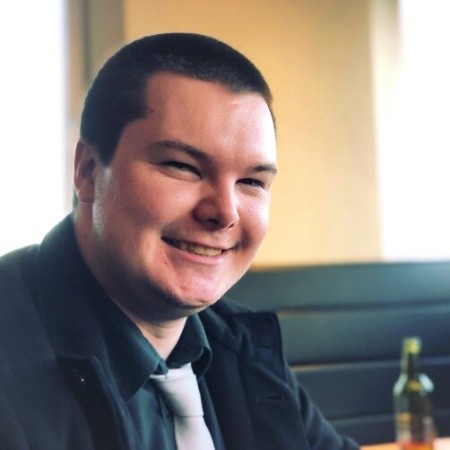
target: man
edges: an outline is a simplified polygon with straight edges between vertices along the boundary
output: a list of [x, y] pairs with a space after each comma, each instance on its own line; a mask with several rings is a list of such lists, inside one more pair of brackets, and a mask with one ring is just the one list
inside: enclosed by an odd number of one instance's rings
[[[123, 48], [104, 65], [87, 95], [75, 158], [74, 179], [77, 201], [72, 214], [47, 235], [42, 244], [11, 253], [0, 260], [0, 448], [13, 450], [170, 449], [180, 448], [243, 450], [330, 450], [357, 449], [356, 444], [337, 435], [312, 404], [283, 361], [277, 319], [270, 314], [254, 314], [221, 297], [247, 271], [267, 229], [271, 184], [276, 172], [276, 146], [269, 88], [258, 70], [244, 56], [217, 40], [193, 34], [165, 34], [141, 39]], [[180, 394], [169, 394], [177, 400], [199, 389], [204, 415], [198, 421], [207, 444], [183, 444], [179, 415], [159, 383], [192, 368], [198, 381]]]

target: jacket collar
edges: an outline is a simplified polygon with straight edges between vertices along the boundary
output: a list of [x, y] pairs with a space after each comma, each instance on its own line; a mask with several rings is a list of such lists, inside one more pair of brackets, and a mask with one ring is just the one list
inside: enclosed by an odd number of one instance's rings
[[253, 312], [235, 304], [226, 297], [199, 314], [207, 332], [209, 339], [235, 353], [243, 356], [270, 369], [279, 378], [285, 378], [283, 353], [280, 327], [276, 315], [271, 312]]

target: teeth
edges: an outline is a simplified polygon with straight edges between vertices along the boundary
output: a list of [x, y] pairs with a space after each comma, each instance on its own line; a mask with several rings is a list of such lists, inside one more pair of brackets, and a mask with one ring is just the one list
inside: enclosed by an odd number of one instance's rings
[[221, 254], [223, 250], [213, 248], [200, 246], [198, 245], [190, 244], [183, 242], [176, 241], [172, 241], [172, 244], [178, 248], [184, 251], [204, 256], [217, 256]]

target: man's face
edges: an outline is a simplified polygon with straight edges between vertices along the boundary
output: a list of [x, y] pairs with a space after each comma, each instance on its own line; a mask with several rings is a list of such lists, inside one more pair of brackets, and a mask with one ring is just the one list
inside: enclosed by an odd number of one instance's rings
[[259, 94], [234, 94], [221, 84], [201, 81], [169, 72], [160, 72], [150, 78], [146, 89], [148, 110], [147, 116], [129, 123], [124, 129], [113, 158], [106, 167], [96, 162], [92, 174], [92, 198], [88, 198], [92, 215], [91, 239], [85, 249], [89, 265], [113, 299], [127, 302], [126, 297], [134, 296], [142, 301], [156, 301], [167, 307], [198, 310], [215, 302], [240, 278], [249, 267], [267, 229], [270, 197], [269, 189], [274, 176], [276, 153], [274, 126], [267, 104]]

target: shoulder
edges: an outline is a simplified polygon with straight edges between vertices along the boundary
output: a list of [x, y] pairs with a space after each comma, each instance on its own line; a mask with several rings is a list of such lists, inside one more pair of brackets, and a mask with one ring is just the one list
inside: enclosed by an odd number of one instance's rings
[[279, 325], [277, 315], [271, 312], [255, 312], [245, 307], [226, 297], [224, 297], [200, 314], [201, 320], [214, 330], [222, 330], [225, 332], [230, 333], [236, 336], [243, 334], [251, 334], [254, 338], [263, 337], [268, 333], [279, 333]]
[[16, 294], [28, 292], [34, 288], [35, 272], [35, 263], [38, 246], [34, 245], [8, 253], [0, 258], [0, 301], [3, 302], [10, 297]]
[[222, 298], [217, 303], [199, 314], [211, 345], [222, 355], [228, 352], [242, 357], [246, 360], [270, 368], [280, 376], [285, 377], [285, 369], [280, 328], [277, 316], [271, 312], [254, 312], [227, 298]]
[[[31, 246], [6, 254], [0, 258], [0, 313], [1, 326], [5, 337], [17, 336], [17, 334], [24, 333], [24, 328], [18, 325], [26, 323], [30, 320], [30, 315], [34, 316], [36, 293], [36, 260], [37, 246]], [[6, 345], [4, 338], [2, 344]]]
[[0, 348], [0, 385], [16, 389], [26, 371], [35, 371], [34, 363], [41, 362], [51, 354], [47, 342], [46, 335], [36, 308], [37, 297], [36, 274], [36, 256], [37, 248], [32, 246], [8, 254], [0, 258], [0, 327], [1, 331]]

